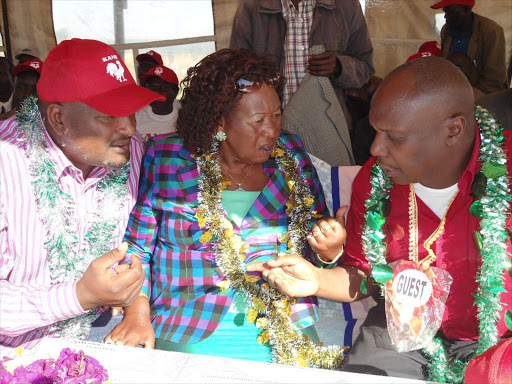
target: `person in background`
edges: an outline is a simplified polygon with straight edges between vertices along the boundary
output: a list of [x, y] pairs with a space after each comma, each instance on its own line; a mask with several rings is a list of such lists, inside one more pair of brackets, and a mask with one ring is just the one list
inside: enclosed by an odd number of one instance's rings
[[12, 107], [12, 102], [14, 85], [14, 81], [13, 76], [11, 71], [13, 66], [11, 61], [5, 57], [0, 57], [0, 115], [10, 111]]
[[476, 67], [477, 75], [477, 80], [474, 86], [486, 94], [499, 91], [508, 88], [507, 70], [505, 56], [505, 38], [503, 28], [492, 20], [472, 12], [476, 0], [441, 0], [430, 7], [434, 9], [444, 9], [446, 22], [441, 31], [441, 56], [447, 58], [452, 52], [465, 52]]
[[16, 54], [15, 58], [18, 62], [18, 64], [21, 64], [27, 61], [29, 61], [35, 59], [39, 59], [39, 54], [35, 49], [25, 48], [23, 49], [22, 49]]
[[163, 61], [161, 55], [154, 51], [155, 50], [151, 50], [147, 52], [136, 56], [136, 61], [138, 62], [137, 69], [137, 76], [139, 83], [139, 85], [144, 86], [142, 80], [142, 76], [144, 76], [149, 70], [157, 65], [163, 65]]
[[505, 130], [512, 130], [512, 87], [503, 91], [493, 93], [485, 96], [479, 99], [478, 103], [488, 109], [496, 120], [503, 128]]
[[371, 157], [370, 148], [375, 136], [375, 130], [371, 126], [368, 119], [371, 99], [374, 93], [382, 81], [382, 78], [373, 75], [368, 82], [362, 87], [358, 89], [349, 89], [345, 91], [347, 98], [347, 102], [351, 113], [353, 125], [351, 132], [351, 139], [355, 162], [358, 165], [363, 165]]
[[172, 69], [159, 65], [152, 68], [141, 78], [142, 82], [146, 88], [165, 97], [165, 101], [155, 101], [143, 109], [136, 113], [137, 131], [141, 134], [144, 139], [158, 135], [170, 133], [176, 131], [176, 122], [181, 104], [176, 98], [179, 91], [179, 82], [175, 73]]
[[0, 115], [0, 120], [4, 120], [11, 117], [27, 97], [31, 95], [37, 95], [37, 91], [36, 87], [39, 80], [43, 64], [42, 60], [36, 59], [32, 59], [16, 66], [11, 71], [14, 77], [14, 86], [12, 107], [10, 111]]
[[121, 242], [128, 218], [136, 199], [141, 159], [145, 150], [143, 141], [136, 135], [134, 113], [161, 96], [136, 85], [126, 66], [112, 47], [99, 41], [73, 39], [61, 42], [49, 53], [37, 86], [39, 101], [33, 96], [26, 99], [16, 116], [4, 121], [0, 125], [0, 357], [14, 357], [16, 347], [33, 348], [44, 337], [67, 337], [87, 339], [93, 322], [101, 311], [102, 306], [128, 306], [138, 297], [144, 280], [140, 260], [133, 256], [131, 265], [113, 267], [126, 256], [127, 246]]
[[[369, 82], [359, 89], [352, 89], [346, 90], [348, 104], [351, 112], [353, 123], [353, 127], [351, 135], [354, 157], [357, 165], [363, 165], [371, 156], [370, 149], [376, 133], [369, 121], [369, 114], [371, 98], [383, 79], [376, 76], [372, 76]], [[427, 41], [420, 46], [417, 53], [410, 56], [407, 60], [408, 62], [421, 57], [436, 56], [440, 56], [441, 52], [438, 41]]]
[[[287, 81], [283, 94], [283, 108], [298, 88], [305, 74], [328, 77], [333, 86], [338, 100], [342, 108], [349, 127], [351, 123], [345, 99], [344, 90], [350, 88], [360, 88], [368, 81], [375, 71], [373, 63], [373, 48], [359, 0], [244, 0], [240, 5], [233, 22], [230, 47], [251, 49], [260, 54], [269, 55], [276, 64]], [[314, 46], [323, 46], [326, 52], [319, 54], [311, 54], [310, 50]]]
[[467, 54], [463, 52], [453, 52], [445, 58], [451, 62], [461, 70], [467, 78], [472, 86], [475, 99], [475, 101], [478, 105], [480, 99], [487, 95], [475, 86], [478, 82], [478, 75], [476, 67]]

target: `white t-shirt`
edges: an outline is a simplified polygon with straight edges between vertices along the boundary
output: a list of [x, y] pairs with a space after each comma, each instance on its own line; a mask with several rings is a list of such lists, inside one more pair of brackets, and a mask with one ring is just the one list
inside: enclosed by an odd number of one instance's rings
[[178, 115], [178, 110], [180, 109], [181, 105], [180, 101], [175, 99], [173, 103], [173, 111], [167, 115], [158, 115], [153, 112], [151, 106], [149, 105], [135, 114], [136, 122], [136, 128], [145, 141], [146, 140], [151, 137], [158, 135], [170, 133], [176, 131], [176, 122]]
[[458, 190], [458, 184], [442, 189], [434, 189], [426, 187], [418, 183], [413, 184], [414, 190], [417, 196], [441, 219], [443, 218], [445, 213], [451, 200]]

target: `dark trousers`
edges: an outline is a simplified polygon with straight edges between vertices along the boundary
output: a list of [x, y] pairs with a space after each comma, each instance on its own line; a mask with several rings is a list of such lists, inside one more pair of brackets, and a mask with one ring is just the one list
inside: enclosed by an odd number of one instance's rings
[[[413, 379], [428, 380], [428, 363], [420, 350], [400, 353], [395, 350], [391, 342], [387, 329], [384, 300], [378, 297], [376, 306], [370, 310], [366, 319], [361, 328], [360, 333], [356, 339], [352, 349], [348, 355], [348, 360], [344, 367], [344, 371], [377, 375], [390, 376]], [[446, 340], [445, 346], [449, 355], [458, 359], [467, 360], [479, 345], [477, 341]]]

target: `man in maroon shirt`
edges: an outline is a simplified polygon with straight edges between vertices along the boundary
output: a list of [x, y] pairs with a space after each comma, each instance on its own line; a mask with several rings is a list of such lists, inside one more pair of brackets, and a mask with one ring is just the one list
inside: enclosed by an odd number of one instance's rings
[[[378, 304], [371, 309], [349, 356], [346, 370], [357, 372], [421, 379], [427, 378], [428, 362], [420, 350], [400, 353], [393, 348], [387, 329], [384, 302], [370, 277], [366, 295], [360, 289], [364, 276], [370, 276], [371, 268], [362, 247], [362, 228], [365, 223], [365, 200], [369, 198], [371, 170], [374, 164], [378, 164], [393, 182], [390, 192], [391, 209], [382, 230], [386, 236], [388, 263], [409, 258], [409, 194], [414, 189], [417, 199], [418, 257], [420, 261], [428, 255], [423, 244], [439, 226], [444, 216], [445, 226], [431, 248], [438, 257], [431, 266], [447, 270], [453, 279], [438, 337], [444, 340], [449, 356], [467, 361], [478, 346], [478, 317], [473, 295], [477, 290], [476, 275], [483, 261], [474, 239], [474, 231], [480, 231], [480, 219], [469, 214], [469, 207], [473, 204], [472, 188], [475, 177], [482, 165], [479, 160], [480, 137], [473, 113], [474, 98], [470, 84], [461, 71], [444, 59], [436, 57], [426, 57], [407, 63], [393, 71], [382, 83], [373, 97], [370, 112], [370, 121], [377, 133], [371, 149], [373, 156], [360, 171], [354, 182], [350, 209], [347, 222], [347, 243], [340, 265], [331, 269], [318, 269], [297, 256], [285, 256], [269, 262], [250, 265], [247, 270], [260, 270], [269, 283], [291, 296], [315, 295], [349, 303], [373, 295]], [[497, 325], [499, 338], [510, 338], [512, 334], [505, 324], [505, 312], [512, 309], [512, 278], [505, 272], [501, 302], [503, 306]], [[505, 134], [506, 140], [501, 144], [508, 156], [512, 153], [512, 143]], [[509, 215], [506, 227], [511, 228]], [[508, 239], [507, 250], [512, 250]]]

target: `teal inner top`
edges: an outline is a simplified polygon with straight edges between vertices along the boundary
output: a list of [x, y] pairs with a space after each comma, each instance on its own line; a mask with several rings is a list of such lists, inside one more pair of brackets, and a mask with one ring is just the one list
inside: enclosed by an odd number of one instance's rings
[[258, 197], [261, 192], [259, 191], [232, 191], [222, 190], [222, 205], [229, 219], [233, 222], [239, 227], [240, 227], [243, 220]]

